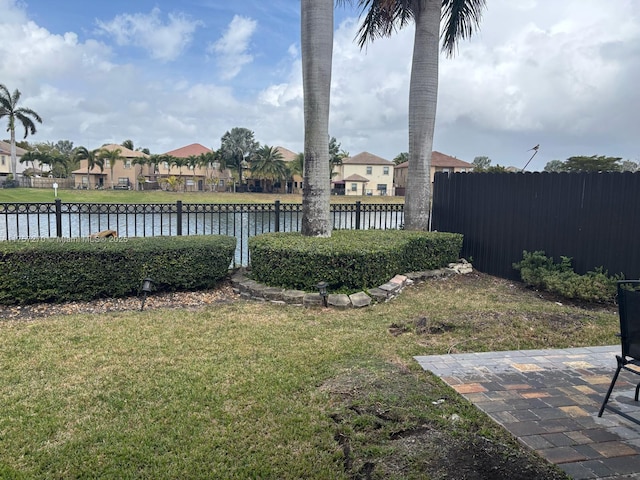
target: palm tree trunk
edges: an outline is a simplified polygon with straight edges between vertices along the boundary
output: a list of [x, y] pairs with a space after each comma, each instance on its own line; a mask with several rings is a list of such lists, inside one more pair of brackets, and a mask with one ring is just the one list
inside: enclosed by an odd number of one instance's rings
[[14, 181], [16, 181], [17, 171], [17, 157], [15, 137], [14, 121], [12, 117], [10, 120], [10, 153], [11, 171]]
[[441, 0], [420, 0], [420, 7], [415, 18], [415, 33], [409, 99], [409, 159], [404, 222], [405, 230], [429, 230], [430, 224], [431, 180], [430, 175], [437, 102], [438, 84], [439, 36], [441, 9]]
[[329, 136], [328, 131], [333, 41], [333, 0], [301, 0], [301, 37], [304, 102], [304, 151], [305, 159], [301, 230], [303, 235], [310, 236], [331, 237], [330, 204], [329, 148]]

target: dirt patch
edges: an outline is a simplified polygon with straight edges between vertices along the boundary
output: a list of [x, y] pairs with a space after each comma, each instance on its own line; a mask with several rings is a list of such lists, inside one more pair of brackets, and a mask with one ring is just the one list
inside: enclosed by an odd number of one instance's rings
[[454, 394], [431, 376], [423, 372], [411, 372], [406, 367], [390, 364], [378, 365], [350, 370], [322, 385], [321, 390], [329, 393], [337, 447], [342, 453], [345, 473], [352, 479], [375, 479], [398, 478], [412, 479], [513, 480], [537, 479], [542, 480], [558, 480], [567, 478], [559, 469], [522, 447], [506, 432], [461, 397]]

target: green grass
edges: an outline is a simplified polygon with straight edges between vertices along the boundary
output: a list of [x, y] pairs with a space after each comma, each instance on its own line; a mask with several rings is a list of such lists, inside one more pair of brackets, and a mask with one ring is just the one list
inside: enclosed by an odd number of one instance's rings
[[[301, 203], [301, 195], [285, 194], [210, 192], [172, 192], [158, 191], [82, 190], [58, 190], [58, 198], [64, 202], [107, 203], [174, 203], [180, 199], [184, 203], [273, 203], [276, 199], [284, 203]], [[53, 202], [56, 198], [52, 189], [37, 189], [18, 188], [14, 189], [0, 189], [0, 203], [13, 202]], [[404, 203], [404, 197], [380, 196], [331, 196], [331, 203], [354, 203], [358, 201], [365, 203]]]
[[[522, 451], [506, 434], [442, 383], [419, 368], [411, 358], [416, 355], [495, 349], [566, 347], [615, 343], [618, 319], [612, 310], [586, 310], [547, 301], [495, 278], [474, 275], [430, 282], [407, 290], [393, 302], [359, 310], [307, 309], [241, 301], [189, 310], [152, 310], [96, 315], [57, 316], [33, 321], [0, 321], [0, 478], [226, 478], [331, 479], [352, 478], [373, 461], [377, 478], [424, 478], [434, 457], [434, 449], [403, 450], [393, 439], [398, 433], [428, 427], [435, 445], [466, 445], [479, 435], [507, 448], [504, 458]], [[453, 428], [447, 418], [454, 412], [462, 418]], [[448, 398], [445, 406], [433, 406], [433, 400]], [[393, 466], [398, 462], [405, 466], [401, 476]], [[432, 329], [426, 334], [416, 327]]]

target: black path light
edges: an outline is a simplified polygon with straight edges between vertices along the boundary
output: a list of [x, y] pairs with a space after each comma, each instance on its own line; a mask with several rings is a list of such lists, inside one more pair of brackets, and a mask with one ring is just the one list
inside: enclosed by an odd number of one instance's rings
[[142, 282], [141, 289], [143, 293], [143, 299], [142, 299], [140, 311], [143, 311], [147, 296], [152, 290], [154, 282], [151, 278], [144, 278]]
[[324, 307], [327, 307], [327, 291], [328, 283], [324, 281], [320, 281], [316, 286], [316, 287], [319, 291], [319, 293], [322, 298]]

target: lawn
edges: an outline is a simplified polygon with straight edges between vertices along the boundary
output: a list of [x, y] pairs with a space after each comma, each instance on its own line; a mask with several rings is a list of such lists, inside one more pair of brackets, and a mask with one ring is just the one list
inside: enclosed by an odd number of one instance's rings
[[[477, 454], [476, 444], [492, 445], [494, 462], [509, 462], [515, 471], [526, 465], [531, 478], [563, 478], [557, 470], [523, 450], [502, 430], [436, 378], [421, 370], [412, 357], [416, 355], [477, 351], [615, 344], [616, 310], [582, 308], [545, 299], [517, 284], [478, 274], [428, 281], [410, 288], [392, 302], [358, 310], [306, 309], [236, 299], [194, 309], [163, 309], [49, 317], [44, 319], [0, 321], [0, 478], [220, 478], [335, 479], [366, 478], [456, 478], [452, 450]], [[411, 431], [430, 432], [419, 445], [408, 441]], [[493, 478], [513, 478], [497, 470]], [[461, 419], [453, 424], [449, 419], [454, 413]]]
[[[157, 190], [153, 191], [98, 190], [58, 190], [57, 198], [64, 202], [103, 203], [174, 203], [180, 199], [184, 203], [272, 203], [277, 200], [283, 203], [301, 203], [302, 199], [301, 195], [285, 194], [210, 192], [169, 192]], [[52, 189], [37, 189], [18, 188], [14, 189], [0, 189], [0, 203], [15, 202], [53, 202], [56, 198]], [[404, 197], [382, 196], [331, 196], [331, 203], [354, 203], [358, 201], [365, 203], [404, 203]]]

